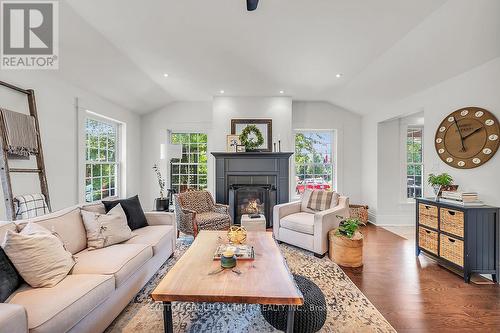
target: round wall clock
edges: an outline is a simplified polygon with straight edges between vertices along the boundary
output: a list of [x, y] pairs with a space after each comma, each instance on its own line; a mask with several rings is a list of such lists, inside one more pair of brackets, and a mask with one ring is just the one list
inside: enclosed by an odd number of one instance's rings
[[440, 158], [447, 164], [453, 167], [461, 169], [468, 169], [480, 166], [490, 160], [497, 151], [499, 147], [500, 133], [500, 129], [498, 121], [492, 113], [484, 109], [476, 107], [467, 107], [455, 111], [447, 116], [441, 123], [436, 131], [435, 140], [435, 148]]

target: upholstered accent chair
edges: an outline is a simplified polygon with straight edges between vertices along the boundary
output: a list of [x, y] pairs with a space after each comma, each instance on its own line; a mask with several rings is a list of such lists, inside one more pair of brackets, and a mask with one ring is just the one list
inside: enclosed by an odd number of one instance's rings
[[211, 195], [208, 191], [188, 191], [186, 192], [174, 195], [174, 201], [178, 230], [186, 234], [192, 235], [196, 237], [200, 230], [225, 230], [229, 228], [231, 224], [231, 218], [229, 212], [229, 206], [215, 203]]
[[316, 257], [323, 257], [328, 250], [328, 232], [333, 229], [338, 227], [342, 218], [349, 218], [349, 198], [345, 196], [340, 196], [335, 193], [331, 201], [330, 205], [327, 209], [320, 211], [315, 211], [307, 207], [313, 191], [307, 189], [299, 201], [276, 205], [273, 210], [273, 232], [276, 240], [296, 246], [313, 252]]

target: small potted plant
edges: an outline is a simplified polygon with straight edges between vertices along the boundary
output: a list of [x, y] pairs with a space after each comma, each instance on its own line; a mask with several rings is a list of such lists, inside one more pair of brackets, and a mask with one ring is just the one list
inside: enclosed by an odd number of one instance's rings
[[160, 191], [160, 193], [159, 191], [160, 197], [155, 199], [155, 210], [160, 211], [168, 211], [169, 209], [169, 199], [165, 197], [165, 186], [166, 182], [161, 173], [158, 166], [154, 163], [153, 170], [156, 174]]
[[343, 219], [340, 223], [338, 228], [329, 232], [330, 243], [329, 254], [330, 259], [341, 266], [350, 267], [360, 267], [363, 263], [362, 257], [363, 249], [363, 236], [359, 230], [360, 227], [366, 225], [357, 218], [344, 218], [338, 215], [338, 218]]
[[444, 173], [437, 175], [436, 175], [432, 173], [428, 175], [428, 182], [433, 188], [435, 195], [438, 196], [443, 190], [448, 191], [455, 191], [458, 189], [458, 185], [453, 185], [453, 180], [452, 176], [446, 173]]

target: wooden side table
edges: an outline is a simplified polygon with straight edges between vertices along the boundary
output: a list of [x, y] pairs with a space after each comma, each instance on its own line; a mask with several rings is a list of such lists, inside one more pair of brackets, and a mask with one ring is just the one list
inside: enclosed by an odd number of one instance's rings
[[242, 226], [248, 231], [266, 231], [266, 220], [265, 216], [261, 214], [259, 218], [252, 218], [247, 214], [243, 214], [241, 218], [241, 226]]

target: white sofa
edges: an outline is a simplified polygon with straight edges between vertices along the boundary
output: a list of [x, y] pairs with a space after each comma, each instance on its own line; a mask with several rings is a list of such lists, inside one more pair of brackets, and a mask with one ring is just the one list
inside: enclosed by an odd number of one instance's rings
[[51, 333], [66, 332], [103, 332], [161, 266], [174, 253], [177, 233], [174, 214], [165, 212], [145, 212], [148, 226], [132, 231], [137, 235], [123, 243], [92, 251], [86, 249], [86, 234], [80, 212], [81, 209], [104, 213], [104, 206], [100, 203], [94, 205], [76, 206], [33, 219], [16, 222], [0, 222], [0, 240], [3, 240], [6, 231], [19, 229], [17, 224], [32, 222], [38, 223], [59, 235], [70, 252], [76, 257], [76, 264], [68, 276], [53, 288], [33, 288], [28, 285], [23, 285], [9, 297], [6, 303], [0, 303], [0, 333], [43, 332]]
[[328, 232], [333, 229], [338, 227], [341, 220], [338, 216], [345, 218], [349, 216], [349, 198], [344, 196], [340, 196], [337, 205], [333, 204], [329, 209], [316, 213], [312, 213], [304, 208], [307, 204], [308, 199], [293, 202], [277, 205], [273, 208], [273, 231], [275, 239], [313, 252], [318, 257], [323, 257], [328, 250]]

